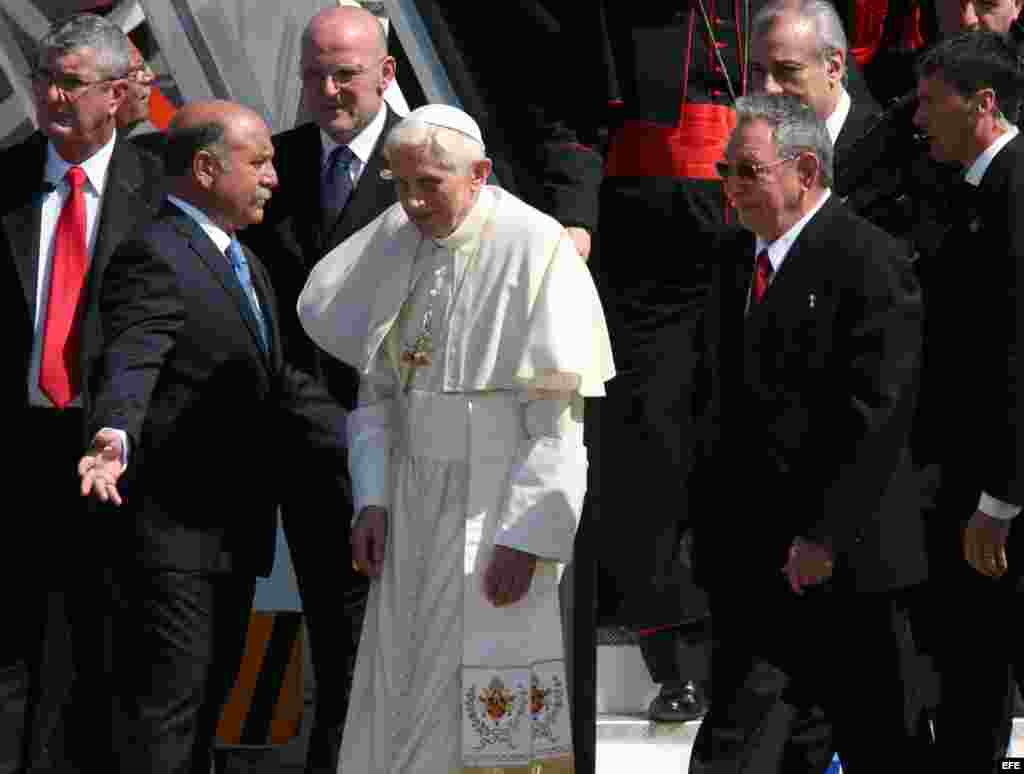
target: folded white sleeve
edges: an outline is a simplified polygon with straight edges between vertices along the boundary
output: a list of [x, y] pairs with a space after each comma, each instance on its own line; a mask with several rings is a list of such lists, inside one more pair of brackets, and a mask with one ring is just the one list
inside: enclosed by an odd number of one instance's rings
[[349, 465], [353, 491], [354, 513], [356, 518], [365, 506], [373, 505], [391, 509], [390, 474], [393, 400], [389, 399], [359, 407], [348, 415]]
[[575, 535], [586, 489], [587, 457], [583, 443], [582, 422], [574, 415], [572, 399], [532, 399], [524, 405], [526, 437], [522, 441], [511, 475], [509, 496], [495, 542], [547, 559], [567, 562], [571, 560]]

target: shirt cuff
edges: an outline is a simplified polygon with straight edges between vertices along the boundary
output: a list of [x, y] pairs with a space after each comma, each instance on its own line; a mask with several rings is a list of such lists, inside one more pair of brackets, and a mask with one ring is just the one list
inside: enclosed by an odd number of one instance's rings
[[1006, 521], [1014, 519], [1020, 512], [1023, 507], [1006, 503], [995, 498], [983, 492], [979, 501], [978, 509], [994, 519]]
[[100, 432], [111, 432], [115, 434], [120, 438], [122, 451], [121, 456], [121, 460], [122, 467], [126, 469], [128, 464], [129, 442], [126, 431], [114, 428], [105, 427], [100, 430]]

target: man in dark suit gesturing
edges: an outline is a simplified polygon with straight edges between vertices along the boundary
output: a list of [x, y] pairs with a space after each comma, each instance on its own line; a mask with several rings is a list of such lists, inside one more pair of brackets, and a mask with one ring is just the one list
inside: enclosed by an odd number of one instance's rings
[[[45, 518], [22, 516], [8, 520], [6, 538], [14, 549], [0, 572], [12, 621], [18, 621], [4, 637], [2, 661], [23, 658], [28, 665], [29, 686], [22, 765], [37, 765], [69, 678], [62, 595], [66, 588], [76, 636], [100, 619], [93, 590], [105, 538], [85, 521], [83, 504], [76, 494], [71, 471], [83, 444], [81, 385], [88, 380], [90, 362], [102, 345], [97, 304], [99, 285], [113, 250], [133, 228], [152, 217], [157, 205], [161, 164], [133, 148], [115, 131], [115, 116], [124, 99], [132, 63], [129, 41], [117, 26], [98, 16], [84, 13], [57, 23], [40, 42], [32, 80], [39, 132], [0, 154], [0, 168], [8, 182], [0, 188], [0, 268], [8, 373], [0, 383], [0, 399], [5, 425], [28, 444], [12, 458], [12, 476], [33, 492], [33, 511]], [[88, 635], [77, 649], [78, 696], [84, 695], [87, 712], [92, 712], [98, 700], [90, 669], [103, 663], [102, 655], [87, 650]], [[85, 747], [99, 747], [103, 734], [98, 730]], [[60, 524], [60, 541], [51, 537], [55, 522]]]
[[209, 746], [222, 708], [239, 666], [257, 575], [268, 575], [272, 567], [277, 503], [291, 484], [281, 464], [299, 445], [314, 445], [327, 459], [319, 464], [342, 475], [344, 413], [311, 378], [283, 364], [276, 300], [261, 264], [235, 239], [236, 230], [259, 220], [277, 182], [269, 130], [257, 114], [230, 102], [205, 102], [184, 107], [171, 126], [165, 154], [170, 195], [151, 225], [119, 248], [107, 269], [100, 300], [106, 346], [90, 389], [89, 427], [96, 440], [79, 464], [83, 493], [122, 506], [109, 520], [108, 540], [113, 544], [112, 587], [115, 599], [111, 640], [123, 720], [119, 772], [209, 772]]
[[[383, 167], [382, 140], [398, 119], [382, 98], [395, 73], [395, 61], [389, 54], [381, 21], [363, 8], [347, 6], [326, 9], [311, 19], [302, 37], [302, 101], [314, 120], [273, 137], [280, 186], [261, 224], [247, 229], [240, 238], [264, 258], [282, 306], [281, 330], [287, 362], [328, 384], [331, 393], [341, 405], [353, 407], [359, 377], [352, 368], [324, 355], [302, 330], [294, 307], [312, 267], [330, 250], [397, 201], [393, 182], [380, 178]], [[299, 454], [294, 463], [305, 471], [305, 485], [289, 494], [282, 505], [282, 521], [295, 568], [310, 642], [317, 688], [314, 726], [310, 737], [306, 771], [318, 774], [334, 774], [367, 590], [367, 579], [350, 569], [349, 534], [352, 513], [349, 484], [337, 481], [334, 470], [317, 470], [314, 463]]]
[[926, 305], [925, 354], [914, 448], [918, 461], [941, 464], [941, 483], [927, 519], [932, 577], [930, 599], [932, 614], [926, 640], [941, 675], [942, 693], [935, 720], [936, 749], [943, 768], [952, 771], [993, 771], [1010, 741], [1013, 699], [1011, 674], [1018, 686], [1024, 685], [1024, 654], [1019, 637], [1002, 630], [1019, 608], [1024, 582], [1024, 531], [1019, 514], [1024, 503], [1024, 364], [1020, 352], [1024, 321], [1020, 295], [1024, 280], [1024, 143], [1014, 122], [1024, 95], [1024, 79], [1013, 43], [995, 32], [962, 33], [937, 45], [921, 62], [916, 123], [928, 134], [932, 157], [965, 168], [960, 211], [935, 260], [922, 260], [919, 267]]
[[[765, 95], [737, 101], [737, 124], [719, 171], [746, 231], [724, 235], [705, 321], [706, 359], [711, 398], [700, 480], [743, 482], [701, 502], [720, 502], [726, 507], [698, 517], [695, 545], [698, 580], [708, 588], [719, 646], [713, 662], [715, 699], [696, 740], [690, 772], [736, 771], [740, 760], [753, 772], [823, 772], [836, 750], [851, 773], [897, 770], [913, 761], [924, 741], [917, 738], [900, 658], [906, 618], [904, 592], [924, 580], [923, 527], [906, 443], [913, 406], [911, 385], [920, 347], [920, 299], [898, 242], [847, 210], [832, 194], [832, 144], [824, 124], [804, 103], [789, 95]], [[821, 709], [832, 725], [831, 739], [799, 740], [802, 725]], [[869, 735], [861, 730], [867, 716], [872, 718]]]

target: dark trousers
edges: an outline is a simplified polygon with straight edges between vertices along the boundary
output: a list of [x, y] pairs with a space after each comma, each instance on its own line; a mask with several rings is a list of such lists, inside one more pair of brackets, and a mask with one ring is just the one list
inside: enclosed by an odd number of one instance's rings
[[923, 709], [917, 689], [914, 656], [907, 611], [909, 593], [844, 595], [819, 589], [798, 597], [782, 587], [768, 593], [752, 590], [750, 594], [711, 598], [717, 646], [711, 665], [716, 697], [699, 731], [690, 764], [690, 774], [823, 774], [836, 752], [849, 774], [912, 770], [930, 753], [930, 741], [922, 723]]
[[[31, 508], [7, 523], [8, 553], [0, 569], [0, 583], [8, 596], [10, 620], [16, 623], [4, 637], [0, 658], [5, 663], [23, 662], [26, 674], [26, 697], [19, 757], [23, 768], [45, 767], [75, 671], [72, 660], [72, 632], [69, 625], [69, 601], [65, 591], [78, 590], [73, 599], [75, 616], [94, 621], [98, 617], [93, 580], [98, 571], [86, 504], [78, 493], [77, 463], [83, 451], [81, 409], [72, 408], [61, 411], [53, 409], [26, 409], [18, 417], [22, 427], [11, 430], [24, 443], [14, 456], [12, 480], [31, 495]], [[83, 680], [97, 663], [94, 659], [81, 666]]]
[[[350, 530], [351, 504], [338, 503], [334, 512], [325, 512], [325, 504], [333, 501], [338, 495], [319, 497], [314, 489], [308, 489], [305, 497], [290, 500], [282, 509], [282, 521], [298, 583], [310, 645], [316, 686], [314, 724], [310, 737], [306, 769], [311, 774], [335, 774], [343, 727], [348, 706], [357, 647], [360, 637], [368, 589], [367, 578], [351, 570]], [[331, 480], [326, 474], [321, 480]]]
[[1019, 577], [993, 580], [977, 573], [965, 563], [960, 579], [953, 586], [951, 578], [934, 584], [932, 591], [945, 601], [945, 636], [933, 650], [934, 662], [940, 678], [940, 698], [934, 719], [937, 761], [950, 771], [995, 771], [997, 762], [1005, 755], [1011, 737], [1015, 686], [1024, 686], [1024, 657], [1014, 620], [1024, 601], [1024, 584]]
[[936, 761], [945, 771], [995, 771], [995, 762], [1005, 755], [1012, 731], [1014, 685], [1024, 685], [1024, 654], [1016, 633], [1015, 614], [1024, 599], [1024, 583], [1019, 576], [1022, 557], [1014, 553], [1016, 533], [1012, 533], [1007, 560], [1018, 575], [996, 580], [978, 574], [963, 558], [962, 538], [964, 525], [977, 508], [980, 490], [974, 483], [978, 476], [958, 477], [956, 466], [947, 467], [940, 479], [934, 507], [926, 513], [926, 521], [931, 579], [918, 606], [915, 626], [921, 633], [923, 648], [930, 655], [938, 677], [938, 700], [933, 717]]
[[237, 676], [245, 643], [255, 586], [254, 577], [228, 574], [208, 575], [128, 567], [113, 570], [112, 587], [114, 605], [112, 653], [119, 703], [116, 727], [118, 742], [116, 769], [120, 774], [209, 774], [212, 745], [220, 715]]
[[640, 631], [638, 639], [640, 651], [653, 682], [660, 685], [679, 686], [688, 681], [707, 686], [711, 645], [711, 623], [709, 617], [695, 624], [660, 628], [654, 631]]

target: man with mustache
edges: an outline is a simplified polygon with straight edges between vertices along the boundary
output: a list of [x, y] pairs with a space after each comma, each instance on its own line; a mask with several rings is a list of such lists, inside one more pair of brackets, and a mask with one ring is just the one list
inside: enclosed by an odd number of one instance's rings
[[121, 507], [99, 509], [107, 518], [111, 565], [112, 616], [110, 646], [122, 722], [114, 772], [209, 772], [210, 746], [221, 710], [239, 668], [257, 577], [271, 574], [278, 502], [305, 481], [292, 482], [283, 463], [297, 447], [319, 450], [318, 469], [344, 470], [344, 413], [313, 378], [285, 364], [275, 296], [260, 262], [237, 242], [236, 231], [260, 220], [277, 181], [269, 129], [255, 112], [232, 103], [212, 100], [185, 106], [171, 124], [165, 153], [169, 196], [152, 224], [120, 247], [111, 262], [99, 296], [105, 346], [89, 391], [91, 409], [87, 420], [94, 447], [81, 459], [82, 493]]
[[[40, 42], [31, 77], [38, 131], [22, 142], [0, 153], [0, 166], [10, 183], [0, 190], [0, 260], [8, 367], [1, 392], [5, 426], [27, 444], [12, 462], [12, 476], [33, 493], [32, 510], [7, 519], [6, 538], [17, 554], [3, 566], [2, 583], [14, 605], [11, 628], [4, 637], [4, 662], [24, 659], [29, 676], [21, 765], [38, 767], [68, 675], [63, 595], [72, 620], [77, 677], [73, 704], [90, 714], [101, 701], [105, 680], [95, 672], [105, 659], [89, 647], [99, 641], [90, 629], [102, 619], [97, 604], [105, 536], [88, 522], [70, 470], [82, 447], [83, 419], [82, 385], [86, 383], [93, 358], [102, 345], [97, 290], [113, 250], [133, 229], [151, 218], [158, 204], [161, 163], [138, 152], [116, 128], [116, 117], [125, 100], [132, 60], [129, 41], [118, 27], [100, 16], [80, 13], [54, 25]], [[78, 745], [68, 738], [68, 751], [81, 770], [106, 770], [93, 756], [109, 745], [102, 729], [82, 721], [68, 724], [68, 733], [88, 729], [89, 739]]]
[[[302, 99], [313, 120], [273, 137], [280, 186], [261, 224], [247, 229], [240, 237], [264, 259], [282, 305], [281, 328], [287, 362], [328, 384], [331, 393], [341, 405], [353, 406], [359, 377], [346, 364], [326, 358], [302, 331], [293, 307], [313, 265], [325, 254], [396, 201], [393, 183], [382, 179], [381, 139], [398, 119], [382, 97], [395, 75], [395, 59], [388, 55], [386, 38], [380, 20], [362, 8], [346, 6], [325, 9], [309, 21], [302, 39]], [[283, 502], [282, 519], [299, 585], [317, 685], [315, 717], [307, 758], [307, 772], [334, 774], [367, 585], [366, 578], [350, 569], [349, 524], [352, 518], [349, 485], [301, 454], [293, 459], [306, 482]], [[331, 513], [325, 513], [324, 503], [332, 503]]]

